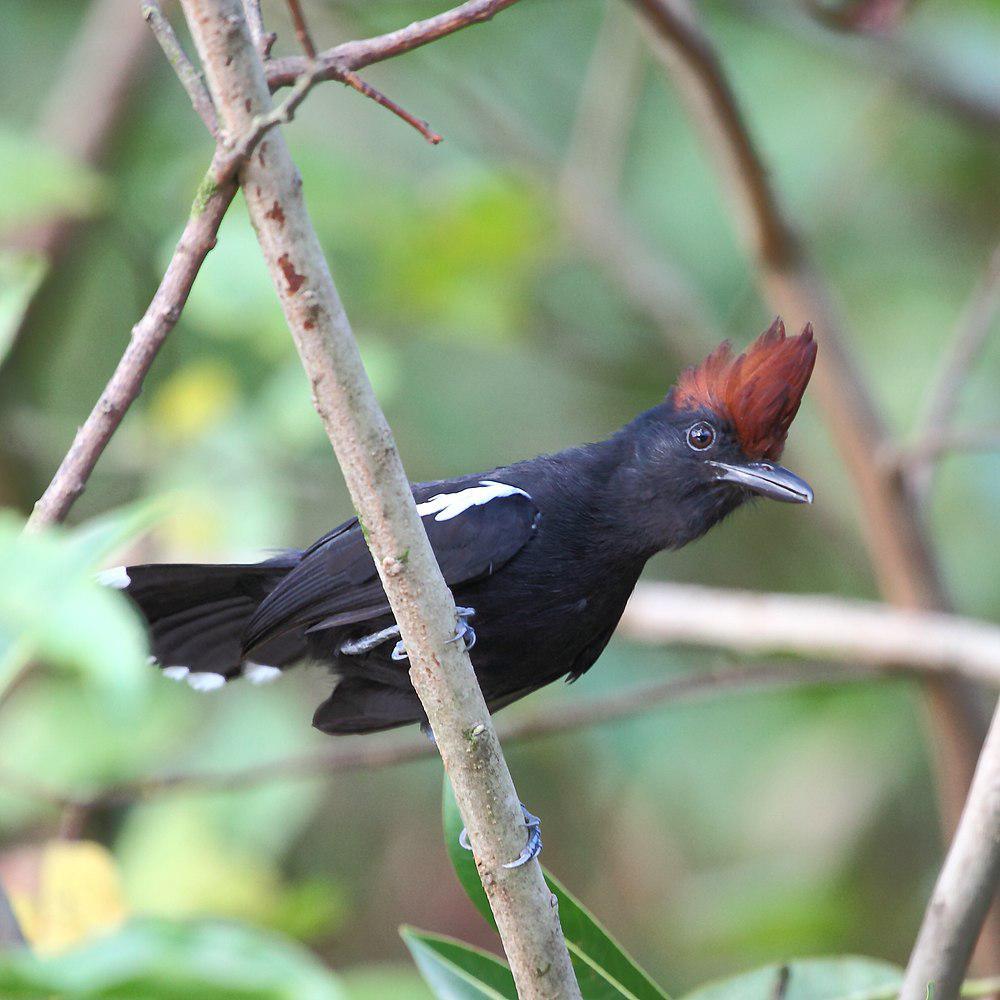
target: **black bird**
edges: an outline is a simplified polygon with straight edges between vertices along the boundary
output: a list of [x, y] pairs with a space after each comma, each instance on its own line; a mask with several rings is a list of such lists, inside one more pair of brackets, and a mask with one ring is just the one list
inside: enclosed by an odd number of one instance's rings
[[[802, 504], [813, 501], [809, 484], [776, 463], [813, 368], [816, 348], [810, 327], [787, 339], [780, 318], [737, 358], [727, 341], [696, 367], [684, 371], [663, 402], [640, 415], [608, 439], [469, 476], [417, 485], [412, 489], [432, 547], [460, 610], [456, 636], [466, 643], [487, 703], [494, 711], [563, 676], [573, 682], [592, 666], [610, 639], [645, 563], [653, 554], [693, 542], [753, 495]], [[255, 565], [139, 565], [108, 571], [104, 581], [124, 589], [148, 622], [153, 655], [166, 674], [206, 691], [242, 675], [259, 684], [304, 659], [328, 664], [335, 681], [332, 693], [316, 710], [312, 724], [328, 734], [372, 732], [427, 720], [409, 680], [405, 652], [357, 519], [352, 517], [303, 551], [289, 552]]]

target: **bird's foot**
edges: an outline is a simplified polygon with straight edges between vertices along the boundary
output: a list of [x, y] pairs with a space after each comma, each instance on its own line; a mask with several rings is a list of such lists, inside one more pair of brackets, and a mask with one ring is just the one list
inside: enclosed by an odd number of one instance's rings
[[[462, 640], [468, 652], [476, 643], [476, 633], [467, 620], [475, 615], [475, 608], [456, 607], [456, 630], [454, 636], [446, 642], [450, 643]], [[394, 660], [399, 661], [409, 659], [403, 640], [399, 640], [395, 645], [390, 656]]]
[[359, 655], [367, 652], [391, 638], [399, 636], [399, 626], [393, 625], [377, 632], [356, 639], [344, 641], [340, 647], [340, 653], [346, 655]]
[[[517, 859], [503, 865], [504, 868], [511, 869], [520, 867], [538, 856], [543, 848], [540, 829], [540, 818], [534, 815], [521, 802], [520, 807], [524, 818], [525, 826], [528, 832], [525, 845]], [[464, 827], [459, 836], [459, 845], [466, 850], [471, 851], [472, 847], [468, 837], [467, 831]]]
[[456, 631], [454, 636], [447, 642], [451, 643], [463, 640], [466, 651], [471, 650], [475, 644], [477, 639], [475, 631], [467, 620], [475, 615], [475, 609], [458, 606], [456, 610]]

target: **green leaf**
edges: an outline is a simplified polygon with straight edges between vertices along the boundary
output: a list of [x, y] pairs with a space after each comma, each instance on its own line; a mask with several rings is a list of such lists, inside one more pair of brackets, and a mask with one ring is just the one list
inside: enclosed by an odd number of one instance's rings
[[[559, 881], [546, 871], [545, 876], [549, 886], [559, 903], [560, 921], [582, 992], [586, 1000], [599, 1000], [624, 997], [630, 1000], [664, 1000], [667, 996], [624, 949]], [[443, 824], [447, 851], [460, 882], [472, 902], [495, 930], [496, 926], [472, 853], [461, 848], [458, 840], [463, 824], [449, 781], [445, 776], [442, 800]]]
[[35, 253], [15, 252], [0, 252], [0, 364], [2, 364], [35, 294], [48, 271], [48, 263], [43, 257]]
[[77, 530], [53, 529], [37, 535], [23, 535], [23, 521], [11, 512], [0, 513], [0, 683], [13, 677], [15, 666], [34, 657], [51, 665], [79, 671], [105, 692], [108, 706], [115, 711], [134, 710], [148, 691], [154, 676], [146, 664], [147, 644], [145, 630], [135, 610], [122, 595], [95, 582], [93, 571], [98, 561], [150, 518], [149, 507], [121, 511]]
[[68, 157], [59, 150], [49, 146], [38, 139], [3, 127], [0, 131], [0, 187], [5, 192], [0, 204], [0, 229], [60, 216], [81, 217], [93, 214], [107, 202], [108, 187], [105, 181], [91, 168]]
[[178, 923], [163, 920], [143, 919], [132, 921], [121, 930], [68, 953], [46, 958], [24, 951], [0, 951], [0, 993], [6, 1000], [51, 997], [53, 993], [69, 1000], [121, 1000], [138, 997], [148, 1000], [184, 1000], [193, 996], [201, 1000], [345, 1000], [338, 981], [307, 950], [287, 940], [246, 926], [213, 921]]
[[586, 908], [549, 872], [545, 871], [546, 881], [559, 903], [560, 920], [583, 996], [589, 1000], [605, 997], [625, 997], [637, 1000], [666, 1000], [668, 995], [649, 976]]
[[518, 1000], [512, 974], [506, 965], [492, 955], [453, 939], [418, 931], [404, 926], [399, 930], [422, 975], [439, 1000]]
[[775, 964], [702, 986], [687, 995], [682, 1000], [767, 1000], [776, 994], [776, 984], [787, 975], [783, 993], [785, 1000], [874, 1000], [878, 997], [895, 997], [902, 980], [902, 970], [887, 962], [859, 956], [839, 956], [837, 957], [796, 960], [785, 965]]

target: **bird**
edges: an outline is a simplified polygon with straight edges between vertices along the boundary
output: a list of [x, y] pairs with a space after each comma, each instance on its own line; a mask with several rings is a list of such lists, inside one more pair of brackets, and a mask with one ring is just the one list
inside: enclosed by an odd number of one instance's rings
[[[491, 713], [558, 679], [577, 680], [596, 662], [610, 639], [647, 561], [656, 553], [692, 543], [753, 497], [810, 504], [814, 494], [806, 481], [777, 463], [814, 367], [817, 347], [811, 325], [788, 337], [780, 317], [739, 355], [726, 340], [697, 365], [684, 370], [662, 400], [605, 439], [474, 474], [413, 485], [415, 504], [457, 608], [455, 639], [465, 644]], [[369, 733], [414, 723], [429, 730], [426, 714], [409, 680], [407, 655], [358, 519], [354, 516], [301, 551], [285, 551], [256, 564], [151, 564], [119, 567], [104, 574], [101, 581], [123, 590], [147, 623], [153, 660], [167, 676], [205, 692], [240, 677], [262, 684], [304, 660], [326, 665], [333, 680], [331, 693], [315, 710], [313, 725], [328, 735]], [[540, 845], [537, 819], [525, 810], [529, 853]]]

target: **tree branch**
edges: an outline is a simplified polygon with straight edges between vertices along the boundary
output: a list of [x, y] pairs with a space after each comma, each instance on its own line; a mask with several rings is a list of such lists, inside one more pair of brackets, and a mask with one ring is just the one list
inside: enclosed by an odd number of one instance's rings
[[998, 705], [979, 761], [968, 799], [951, 846], [932, 893], [905, 975], [899, 1000], [953, 1000], [959, 996], [963, 978], [982, 926], [1000, 882], [1000, 709]]
[[741, 654], [783, 653], [866, 665], [872, 668], [906, 667], [926, 673], [950, 672], [1000, 688], [1000, 626], [944, 613], [899, 609], [885, 604], [841, 599], [830, 596], [763, 593], [667, 583], [649, 583], [638, 586], [627, 606], [617, 633], [625, 638], [654, 645], [679, 643], [726, 649]]
[[[985, 273], [974, 290], [958, 322], [950, 345], [946, 351], [936, 377], [928, 392], [924, 410], [917, 424], [916, 443], [911, 453], [919, 457], [923, 452], [929, 452], [927, 459], [934, 457], [937, 451], [929, 444], [938, 436], [948, 433], [956, 411], [961, 391], [983, 349], [1000, 305], [1000, 246], [993, 252]], [[913, 486], [918, 495], [924, 496], [929, 488], [932, 470], [930, 463], [926, 459], [910, 469]]]
[[315, 59], [317, 51], [300, 5], [299, 0], [286, 0], [296, 36], [308, 59]]
[[[337, 80], [344, 69], [355, 70], [428, 44], [465, 27], [490, 20], [497, 14], [519, 0], [468, 0], [455, 8], [387, 34], [368, 39], [343, 43], [318, 54], [317, 59], [321, 66], [320, 79]], [[306, 69], [309, 61], [306, 57], [286, 57], [268, 60], [266, 69], [268, 83], [272, 91], [292, 85]]]
[[[480, 873], [520, 995], [527, 997], [580, 997], [552, 898], [536, 860], [513, 870], [503, 866], [523, 848], [525, 830], [519, 801], [466, 650], [452, 641], [456, 619], [454, 600], [443, 579], [421, 523], [395, 443], [362, 364], [358, 348], [302, 197], [300, 177], [279, 130], [274, 130], [242, 168], [242, 179], [248, 210], [289, 327], [313, 388], [313, 401], [337, 455], [410, 660], [410, 677], [432, 728], [472, 844]], [[230, 133], [244, 134], [257, 116], [267, 113], [270, 97], [264, 67], [250, 39], [238, 0], [181, 0], [219, 114]]]
[[[693, 671], [652, 684], [635, 686], [602, 699], [577, 700], [518, 715], [500, 728], [504, 744], [528, 741], [602, 725], [654, 711], [663, 705], [697, 701], [730, 693], [747, 693], [871, 680], [883, 674], [880, 668], [848, 663], [811, 663], [795, 664], [750, 664], [739, 669], [727, 668]], [[400, 739], [394, 735], [346, 741], [338, 740], [330, 747], [316, 752], [298, 754], [228, 772], [180, 772], [122, 782], [83, 796], [48, 788], [35, 780], [0, 771], [0, 788], [48, 803], [56, 808], [88, 811], [122, 805], [159, 795], [240, 790], [271, 782], [306, 779], [364, 770], [375, 770], [430, 757], [435, 751], [425, 738]]]
[[[948, 609], [949, 603], [917, 505], [905, 479], [890, 472], [871, 456], [892, 452], [888, 432], [849, 347], [849, 342], [827, 287], [781, 209], [776, 194], [721, 63], [687, 0], [630, 0], [649, 24], [657, 51], [689, 107], [693, 120], [709, 141], [740, 222], [740, 231], [757, 267], [759, 281], [773, 311], [781, 313], [796, 328], [811, 320], [821, 345], [813, 383], [831, 431], [859, 493], [863, 511], [862, 527], [870, 558], [882, 592], [888, 601], [906, 608]], [[981, 744], [982, 720], [974, 692], [944, 677], [927, 681], [928, 703], [932, 717], [939, 789], [949, 828], [957, 822]]]
[[[76, 499], [83, 492], [96, 464], [126, 412], [139, 393], [145, 376], [164, 340], [178, 320], [200, 265], [214, 244], [223, 217], [235, 193], [236, 184], [217, 185], [209, 171], [196, 194], [192, 214], [151, 304], [133, 329], [130, 344], [90, 415], [77, 433], [71, 447], [29, 519], [30, 531], [64, 520]], [[469, 3], [407, 28], [347, 44], [355, 54], [354, 69], [391, 58], [485, 19], [469, 12]], [[516, 0], [508, 0], [503, 6], [509, 6]]]
[[219, 139], [219, 128], [215, 109], [201, 75], [192, 64], [183, 49], [168, 19], [164, 16], [158, 0], [145, 0], [142, 9], [142, 13], [167, 59], [188, 95], [193, 108], [214, 138]]

